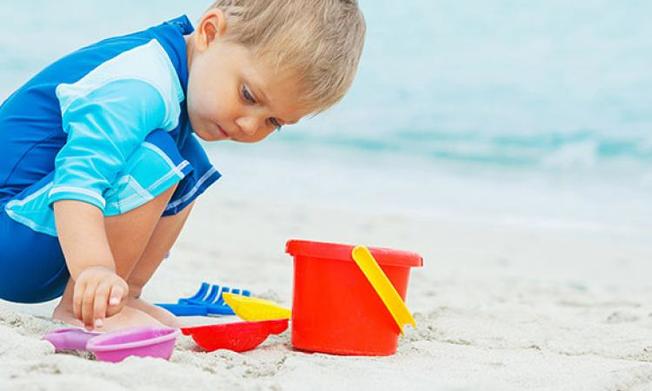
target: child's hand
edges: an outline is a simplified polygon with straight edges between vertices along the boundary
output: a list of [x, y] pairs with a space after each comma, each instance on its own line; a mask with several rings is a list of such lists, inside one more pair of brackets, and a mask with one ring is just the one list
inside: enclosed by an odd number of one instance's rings
[[128, 293], [128, 284], [112, 270], [109, 268], [101, 266], [93, 266], [85, 269], [79, 274], [74, 286], [73, 303], [73, 310], [75, 317], [81, 320], [87, 329], [101, 328], [105, 318], [116, 314], [121, 311]]

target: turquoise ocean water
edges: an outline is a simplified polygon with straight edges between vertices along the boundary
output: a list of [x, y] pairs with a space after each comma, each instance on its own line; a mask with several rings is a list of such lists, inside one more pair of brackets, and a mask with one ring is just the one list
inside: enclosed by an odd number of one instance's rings
[[[601, 0], [572, 2], [557, 0], [522, 2], [502, 0], [487, 1], [413, 0], [404, 2], [361, 0], [368, 24], [368, 38], [358, 77], [349, 95], [339, 107], [274, 135], [269, 141], [256, 147], [227, 144], [209, 146], [225, 159], [217, 164], [233, 186], [245, 196], [264, 191], [277, 197], [316, 200], [355, 208], [396, 209], [421, 214], [499, 220], [507, 224], [536, 224], [553, 227], [578, 226], [640, 235], [652, 228], [652, 26], [652, 3], [641, 1], [615, 2]], [[0, 98], [4, 98], [31, 75], [53, 59], [73, 49], [106, 36], [133, 31], [186, 12], [195, 20], [210, 1], [172, 1], [29, 0], [0, 2]]]

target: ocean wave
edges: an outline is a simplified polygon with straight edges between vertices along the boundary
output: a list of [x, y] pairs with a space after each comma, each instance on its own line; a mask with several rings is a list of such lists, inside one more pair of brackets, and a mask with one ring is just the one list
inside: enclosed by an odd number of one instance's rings
[[570, 132], [550, 132], [543, 134], [488, 134], [481, 132], [443, 132], [409, 131], [382, 134], [376, 137], [368, 136], [364, 137], [341, 134], [333, 135], [321, 135], [317, 132], [298, 132], [282, 138], [284, 143], [312, 145], [324, 145], [338, 149], [358, 151], [368, 153], [386, 154], [390, 153], [453, 163], [511, 167], [557, 169], [582, 168], [592, 168], [613, 164], [632, 164], [647, 168], [652, 168], [652, 134], [634, 134], [614, 136], [615, 132], [608, 134], [595, 131], [582, 130]]

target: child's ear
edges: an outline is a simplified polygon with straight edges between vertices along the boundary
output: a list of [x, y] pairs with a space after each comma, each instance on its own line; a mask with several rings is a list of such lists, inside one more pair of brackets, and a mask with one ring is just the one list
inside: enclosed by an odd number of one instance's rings
[[205, 49], [216, 39], [224, 35], [226, 31], [226, 20], [223, 12], [218, 9], [213, 9], [206, 12], [198, 24], [196, 37], [197, 39], [197, 47], [201, 49]]

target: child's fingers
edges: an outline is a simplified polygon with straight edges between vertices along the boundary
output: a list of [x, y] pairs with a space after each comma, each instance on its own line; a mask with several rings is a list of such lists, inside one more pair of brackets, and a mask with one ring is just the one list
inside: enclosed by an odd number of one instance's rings
[[127, 293], [124, 288], [120, 285], [118, 284], [114, 284], [111, 288], [109, 303], [109, 305], [118, 305], [120, 304]]
[[108, 317], [112, 316], [120, 312], [124, 306], [124, 297], [127, 295], [123, 287], [119, 285], [112, 285], [111, 292], [109, 298], [109, 305], [106, 312]]
[[82, 309], [82, 320], [86, 328], [92, 329], [94, 325], [94, 305], [96, 285], [90, 286], [87, 285], [85, 290], [83, 294]]
[[93, 324], [95, 328], [102, 328], [104, 319], [106, 317], [108, 296], [109, 298], [110, 285], [103, 283], [98, 286], [95, 292], [94, 302], [93, 309]]
[[82, 320], [82, 310], [83, 296], [85, 289], [85, 284], [76, 281], [74, 286], [73, 293], [73, 313], [76, 319]]

